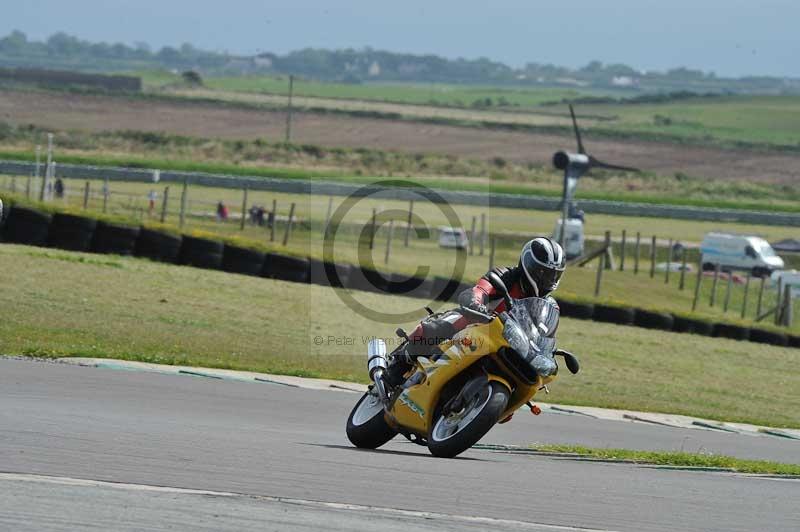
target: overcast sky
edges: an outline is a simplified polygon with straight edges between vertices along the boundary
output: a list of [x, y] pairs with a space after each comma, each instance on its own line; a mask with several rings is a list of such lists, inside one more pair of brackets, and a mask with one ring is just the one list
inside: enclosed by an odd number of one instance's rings
[[683, 66], [713, 71], [723, 76], [757, 75], [800, 76], [798, 25], [800, 18], [800, 0], [575, 0], [566, 2], [529, 0], [408, 0], [387, 2], [379, 0], [222, 0], [8, 0], [0, 21], [0, 35], [18, 29], [38, 39], [62, 30], [88, 40], [133, 43], [141, 40], [155, 47], [189, 42], [201, 48], [239, 53], [266, 51], [281, 53], [305, 47], [337, 48], [370, 46], [377, 49], [470, 58], [484, 56], [518, 66], [528, 62], [551, 63], [572, 67], [581, 66], [596, 58], [607, 63], [620, 62], [642, 69], [664, 69]]

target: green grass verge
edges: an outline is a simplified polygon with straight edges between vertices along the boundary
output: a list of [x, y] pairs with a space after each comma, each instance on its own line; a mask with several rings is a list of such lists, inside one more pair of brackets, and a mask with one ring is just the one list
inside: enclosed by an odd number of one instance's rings
[[741, 459], [723, 455], [681, 452], [649, 451], [640, 451], [636, 450], [595, 448], [572, 445], [533, 445], [532, 449], [538, 452], [548, 454], [568, 454], [602, 460], [631, 462], [632, 463], [691, 468], [705, 468], [722, 469], [734, 472], [753, 474], [786, 475], [796, 476], [800, 474], [800, 464], [787, 464], [769, 461]]
[[[154, 263], [145, 260], [86, 254], [5, 244], [0, 246], [0, 261], [4, 269], [0, 281], [0, 354], [54, 357], [87, 356], [247, 370], [365, 382], [365, 344], [372, 335], [393, 339], [398, 325], [407, 329], [415, 323], [383, 323], [349, 309], [333, 289]], [[560, 344], [581, 356], [581, 374], [562, 376], [552, 387], [548, 402], [690, 415], [711, 419], [800, 428], [800, 372], [800, 350], [565, 319], [559, 329]], [[400, 312], [418, 311], [422, 319], [424, 300], [351, 291], [358, 300], [370, 308]]]
[[[131, 203], [129, 194], [136, 193], [143, 199], [152, 186], [144, 183], [115, 183], [107, 214], [101, 214], [102, 198], [96, 197], [90, 201], [88, 212], [81, 209], [82, 193], [71, 196], [69, 200], [49, 203], [28, 202], [19, 196], [6, 196], [6, 200], [17, 201], [40, 210], [86, 215], [119, 223], [140, 224], [160, 230], [220, 240], [237, 246], [297, 256], [324, 257], [322, 231], [328, 204], [328, 197], [304, 195], [249, 193], [250, 204], [270, 206], [273, 199], [277, 200], [279, 216], [287, 217], [290, 203], [295, 203], [297, 221], [287, 246], [281, 245], [286, 223], [278, 222], [275, 241], [270, 241], [268, 228], [246, 224], [242, 231], [238, 220], [219, 222], [212, 216], [216, 202], [222, 200], [236, 212], [241, 201], [241, 191], [198, 187], [190, 188], [189, 215], [182, 231], [177, 225], [178, 192], [172, 192], [173, 202], [166, 224], [157, 223], [157, 208], [153, 216], [140, 216], [140, 204]], [[667, 284], [663, 272], [657, 272], [653, 279], [649, 275], [649, 238], [645, 235], [640, 252], [641, 259], [639, 274], [633, 274], [633, 234], [630, 230], [631, 225], [643, 231], [661, 231], [663, 221], [653, 218], [593, 217], [593, 223], [605, 222], [599, 228], [612, 228], [615, 221], [628, 223], [627, 267], [626, 271], [613, 270], [604, 272], [600, 296], [594, 297], [596, 274], [594, 263], [584, 268], [569, 267], [558, 290], [558, 297], [568, 301], [633, 307], [676, 314], [705, 321], [720, 322], [796, 334], [800, 333], [800, 319], [788, 330], [772, 325], [768, 319], [754, 324], [757, 308], [758, 280], [751, 283], [745, 317], [740, 317], [744, 299], [744, 286], [732, 284], [728, 311], [723, 310], [727, 282], [718, 282], [715, 307], [709, 305], [713, 282], [707, 277], [701, 281], [700, 302], [695, 312], [691, 312], [696, 274], [686, 275], [684, 290], [678, 290], [679, 274], [672, 273]], [[377, 200], [375, 203], [359, 203], [343, 221], [348, 228], [337, 235], [333, 258], [340, 263], [363, 264], [362, 252], [371, 255], [377, 268], [384, 271], [412, 274], [421, 266], [429, 268], [429, 275], [451, 277], [457, 264], [457, 254], [438, 247], [435, 239], [411, 238], [408, 248], [402, 247], [403, 231], [398, 228], [394, 236], [394, 251], [388, 264], [384, 262], [386, 231], [378, 231], [372, 252], [359, 244], [357, 233], [371, 217], [371, 208], [404, 210], [407, 203]], [[504, 209], [489, 209], [487, 220], [489, 230], [498, 227], [519, 232], [519, 236], [498, 238], [495, 251], [495, 264], [516, 264], [523, 242], [533, 234], [549, 234], [557, 214], [552, 213]], [[721, 228], [717, 223], [686, 222], [684, 230], [677, 221], [672, 223], [673, 233], [659, 236], [700, 241], [703, 231]], [[488, 249], [482, 257], [476, 245], [476, 254], [463, 254], [464, 272], [462, 278], [468, 282], [479, 278], [488, 268]], [[415, 211], [429, 228], [449, 224], [436, 206], [420, 202], [415, 205]], [[458, 209], [463, 225], [469, 228], [469, 219], [474, 215], [478, 220], [485, 207], [476, 206]], [[763, 309], [771, 308], [776, 299], [775, 287], [767, 282], [763, 298]], [[791, 236], [792, 228], [762, 227], [772, 239]], [[667, 261], [666, 245], [657, 248], [656, 262]], [[692, 250], [688, 263], [697, 264], [697, 250]], [[82, 184], [67, 183], [68, 190], [82, 188]], [[793, 256], [789, 266], [798, 265], [799, 258]], [[620, 258], [620, 245], [615, 245], [615, 257]], [[92, 190], [98, 190], [102, 183], [92, 182]], [[800, 314], [800, 299], [795, 304], [796, 315]], [[333, 202], [333, 209], [338, 208], [341, 198]], [[732, 231], [749, 229], [732, 225]]]

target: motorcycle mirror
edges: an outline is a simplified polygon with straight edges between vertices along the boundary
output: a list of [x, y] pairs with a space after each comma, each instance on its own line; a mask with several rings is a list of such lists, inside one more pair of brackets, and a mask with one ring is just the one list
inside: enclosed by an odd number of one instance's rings
[[555, 352], [555, 355], [564, 357], [565, 362], [567, 367], [569, 371], [573, 374], [577, 374], [580, 369], [579, 360], [571, 353], [560, 349]]
[[510, 296], [509, 292], [506, 286], [502, 280], [494, 271], [490, 271], [486, 276], [487, 279], [493, 287], [501, 293], [508, 309], [511, 309], [512, 305], [512, 300]]

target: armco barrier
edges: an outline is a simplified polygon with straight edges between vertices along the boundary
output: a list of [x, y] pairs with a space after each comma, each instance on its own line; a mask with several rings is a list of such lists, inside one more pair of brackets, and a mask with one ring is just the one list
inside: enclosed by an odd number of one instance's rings
[[49, 228], [48, 241], [49, 246], [62, 249], [81, 252], [90, 251], [93, 237], [97, 224], [95, 219], [63, 213], [56, 213], [53, 217]]
[[225, 244], [223, 254], [221, 269], [226, 272], [233, 273], [256, 276], [260, 276], [263, 270], [265, 261], [265, 253], [246, 248]]
[[97, 223], [92, 242], [91, 251], [98, 253], [112, 254], [128, 256], [133, 254], [140, 232], [140, 227], [133, 227], [108, 223], [101, 221]]
[[[336, 196], [369, 195], [376, 198], [402, 200], [419, 200], [421, 195], [433, 202], [443, 201], [455, 205], [475, 205], [538, 210], [558, 210], [560, 203], [560, 198], [523, 195], [441, 190], [430, 190], [425, 188], [375, 187], [333, 182], [286, 179], [250, 176], [240, 176], [194, 172], [160, 171], [160, 179], [164, 182], [182, 183], [188, 180], [189, 184], [227, 188], [272, 191], [276, 192]], [[579, 206], [587, 213], [744, 223], [800, 227], [800, 214], [726, 209], [582, 199]], [[146, 169], [65, 164], [58, 164], [56, 171], [59, 177], [84, 179], [107, 179], [114, 181], [152, 182], [153, 169]], [[35, 163], [23, 161], [0, 161], [0, 174], [13, 175], [34, 175]]]
[[208, 269], [221, 269], [224, 248], [224, 244], [220, 242], [208, 239], [189, 236], [184, 236], [182, 243], [178, 260], [178, 264], [193, 266]]
[[[380, 274], [374, 270], [359, 268], [344, 264], [325, 263], [319, 260], [287, 256], [275, 253], [263, 254], [257, 251], [228, 245], [212, 240], [187, 236], [182, 237], [152, 230], [113, 225], [74, 215], [56, 214], [51, 220], [47, 215], [31, 209], [12, 207], [2, 234], [5, 242], [20, 243], [9, 238], [9, 226], [12, 235], [24, 240], [20, 233], [32, 219], [41, 243], [42, 220], [50, 220], [50, 245], [64, 248], [89, 246], [89, 243], [104, 243], [91, 248], [98, 252], [103, 248], [113, 253], [121, 253], [132, 249], [135, 255], [165, 262], [179, 262], [184, 264], [255, 275], [296, 282], [330, 285], [328, 272], [334, 268], [339, 275], [340, 284], [348, 288], [387, 293], [399, 293], [404, 288], [411, 288], [411, 295], [422, 297], [438, 297], [446, 301], [458, 302], [463, 292], [471, 290], [472, 285], [450, 279], [440, 278], [422, 280], [398, 274]], [[562, 300], [560, 304], [563, 316], [682, 332], [800, 348], [800, 336], [724, 323], [712, 323], [702, 320], [632, 308], [598, 304], [593, 305]]]
[[182, 242], [182, 237], [178, 235], [173, 235], [152, 230], [142, 227], [134, 251], [134, 256], [146, 258], [160, 262], [173, 263], [177, 262]]
[[8, 215], [7, 221], [0, 234], [4, 241], [13, 243], [37, 246], [45, 246], [48, 241], [48, 237], [51, 220], [51, 215], [22, 207], [12, 206]]

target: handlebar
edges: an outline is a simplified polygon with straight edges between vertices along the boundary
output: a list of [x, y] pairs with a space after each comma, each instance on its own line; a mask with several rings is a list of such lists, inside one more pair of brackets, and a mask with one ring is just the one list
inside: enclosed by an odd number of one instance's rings
[[481, 312], [472, 309], [465, 306], [461, 306], [461, 312], [464, 314], [469, 315], [482, 321], [488, 322], [494, 319], [494, 314], [485, 314]]

